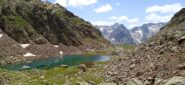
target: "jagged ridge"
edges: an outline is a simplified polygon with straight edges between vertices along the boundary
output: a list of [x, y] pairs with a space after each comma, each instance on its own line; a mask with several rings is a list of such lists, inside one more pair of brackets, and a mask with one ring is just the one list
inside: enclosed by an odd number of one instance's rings
[[20, 43], [29, 43], [33, 41], [34, 43], [39, 44], [43, 44], [47, 43], [47, 41], [53, 44], [57, 44], [62, 43], [69, 46], [71, 45], [74, 46], [79, 46], [85, 43], [85, 39], [92, 39], [96, 41], [101, 41], [105, 42], [105, 41], [100, 32], [100, 31], [93, 27], [90, 23], [85, 21], [67, 10], [65, 8], [58, 4], [54, 5], [55, 4], [41, 2], [40, 0], [16, 0], [12, 1], [6, 0], [0, 0], [1, 4], [0, 5], [0, 28], [11, 37], [15, 40]]

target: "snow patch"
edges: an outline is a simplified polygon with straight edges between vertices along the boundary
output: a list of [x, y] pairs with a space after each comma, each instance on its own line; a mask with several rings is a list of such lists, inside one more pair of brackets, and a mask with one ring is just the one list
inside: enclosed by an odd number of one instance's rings
[[31, 44], [20, 44], [22, 48], [25, 48], [29, 46]]
[[143, 33], [142, 30], [137, 30], [139, 31], [135, 31], [140, 34], [141, 37], [143, 37]]
[[141, 39], [143, 37], [143, 33], [142, 30], [138, 30], [133, 33], [132, 34], [133, 37], [139, 39]]
[[155, 31], [159, 28], [152, 26], [147, 28], [151, 31]]
[[3, 34], [0, 34], [0, 38], [4, 37], [3, 36]]
[[109, 33], [112, 33], [114, 31], [111, 29], [106, 31]]
[[62, 51], [58, 52], [61, 54], [59, 55], [63, 55], [63, 52]]
[[115, 41], [115, 38], [111, 38], [111, 41]]
[[100, 31], [102, 31], [105, 29], [103, 27], [98, 29], [100, 29]]
[[58, 48], [60, 46], [58, 45], [53, 45], [53, 47]]
[[132, 33], [131, 34], [134, 40], [138, 43], [142, 43], [141, 40], [143, 38], [143, 34], [142, 30], [138, 30]]
[[136, 42], [141, 43], [142, 43], [140, 39], [135, 39]]
[[27, 53], [24, 55], [22, 56], [27, 57], [33, 57], [37, 56], [33, 54], [28, 52], [29, 53]]
[[95, 50], [87, 48], [86, 51], [89, 51], [93, 52]]
[[29, 69], [30, 67], [25, 65], [25, 66], [22, 67], [22, 69]]

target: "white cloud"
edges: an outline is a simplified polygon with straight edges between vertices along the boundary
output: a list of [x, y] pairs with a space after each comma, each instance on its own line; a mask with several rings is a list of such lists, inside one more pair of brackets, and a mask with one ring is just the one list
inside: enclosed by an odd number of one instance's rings
[[57, 0], [53, 3], [58, 3], [63, 6], [65, 7], [69, 6], [76, 7], [81, 7], [90, 5], [94, 4], [98, 2], [98, 0]]
[[147, 14], [148, 12], [149, 14], [149, 15], [145, 17], [146, 22], [156, 22], [154, 23], [161, 22], [166, 22], [170, 21], [170, 20], [173, 16], [173, 15], [184, 7], [182, 4], [178, 3], [172, 3], [174, 4], [160, 5], [156, 5], [149, 7], [145, 10]]
[[162, 6], [158, 5], [152, 6], [146, 9], [146, 12], [149, 13], [153, 13], [157, 12], [164, 13], [175, 13], [180, 10], [180, 9], [184, 7], [182, 4], [178, 3], [173, 3], [175, 4], [162, 5], [164, 6], [160, 5]]
[[102, 13], [107, 12], [112, 10], [112, 6], [110, 4], [106, 4], [106, 5], [101, 6], [93, 11], [97, 12], [95, 13]]
[[133, 28], [137, 26], [141, 26], [137, 24], [131, 24], [127, 26], [129, 27], [128, 28], [132, 29]]
[[104, 20], [106, 21], [102, 20], [98, 20], [100, 21], [92, 21], [91, 23], [94, 25], [111, 25], [115, 23], [117, 22], [112, 21], [108, 21]]
[[129, 28], [127, 29], [132, 29], [134, 27], [143, 25], [143, 23], [142, 22], [139, 22], [135, 23], [128, 23], [127, 27]]
[[97, 3], [98, 0], [69, 0], [68, 2], [69, 6], [77, 7], [80, 6], [86, 6]]
[[134, 27], [141, 24], [139, 24], [139, 19], [137, 18], [131, 18], [131, 19], [126, 16], [111, 16], [113, 17], [109, 17], [108, 20], [102, 20], [91, 22], [93, 25], [111, 25], [115, 23], [125, 23], [123, 24], [129, 27], [127, 28], [131, 28]]
[[121, 22], [129, 20], [128, 19], [128, 17], [126, 16], [113, 16], [109, 18], [109, 20], [116, 21], [117, 22]]
[[153, 13], [149, 15], [144, 19], [150, 22], [156, 22], [154, 23], [159, 22], [167, 22], [171, 19], [173, 15], [161, 16], [158, 15], [154, 13]]
[[135, 18], [128, 20], [129, 23], [138, 23], [139, 21], [139, 19]]
[[108, 19], [119, 23], [126, 21], [124, 22], [133, 23], [138, 23], [139, 21], [139, 19], [135, 18], [130, 19], [126, 16], [115, 16], [111, 17]]

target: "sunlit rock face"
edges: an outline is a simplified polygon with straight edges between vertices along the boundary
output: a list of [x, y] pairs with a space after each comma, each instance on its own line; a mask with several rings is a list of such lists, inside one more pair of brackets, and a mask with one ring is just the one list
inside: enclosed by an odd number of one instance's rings
[[144, 43], [145, 42], [150, 38], [160, 31], [160, 29], [166, 25], [166, 23], [150, 23], [146, 24], [141, 25], [143, 26], [135, 27], [132, 29], [130, 31], [134, 40], [138, 43]]
[[106, 39], [110, 41], [114, 44], [136, 44], [136, 43], [132, 37], [128, 29], [122, 24], [120, 24], [116, 23], [110, 26], [97, 26], [98, 30], [99, 28], [102, 34]]

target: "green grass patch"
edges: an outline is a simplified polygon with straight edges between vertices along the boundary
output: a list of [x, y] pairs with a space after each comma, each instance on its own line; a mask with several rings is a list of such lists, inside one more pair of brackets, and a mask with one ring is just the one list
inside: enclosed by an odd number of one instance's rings
[[[104, 81], [105, 81], [102, 74], [103, 72], [103, 68], [106, 63], [98, 62], [97, 64], [92, 67], [87, 69], [87, 72], [84, 72], [77, 68], [77, 66], [69, 67], [68, 68], [58, 67], [52, 69], [44, 70], [37, 70], [37, 69], [21, 71], [9, 71], [4, 69], [0, 69], [0, 81], [4, 79], [5, 81], [6, 79], [8, 80], [7, 83], [9, 85], [21, 85], [19, 84], [26, 85], [47, 85], [45, 84], [53, 85], [57, 84], [58, 85], [62, 85], [66, 84], [75, 85], [78, 83], [76, 82], [85, 82], [94, 83], [95, 85], [99, 84]], [[1, 81], [0, 83], [1, 85]]]
[[131, 50], [135, 48], [135, 46], [134, 45], [124, 44], [125, 45], [121, 45], [121, 47], [127, 50]]

